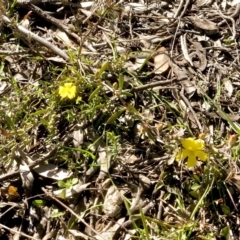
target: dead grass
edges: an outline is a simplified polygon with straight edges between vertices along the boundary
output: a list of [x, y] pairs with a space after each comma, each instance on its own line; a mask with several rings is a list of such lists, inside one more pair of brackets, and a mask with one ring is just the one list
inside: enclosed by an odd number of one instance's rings
[[[216, 6], [217, 1], [201, 6], [188, 0], [183, 6], [177, 1], [157, 3], [153, 1], [142, 3], [124, 1], [80, 2], [41, 3], [36, 0], [33, 4], [17, 1], [1, 4], [3, 20], [1, 24], [0, 109], [1, 123], [0, 127], [1, 179], [1, 200], [0, 239], [98, 239], [103, 240], [120, 239], [164, 239], [239, 239], [239, 132], [239, 49], [237, 29], [238, 17], [228, 3], [225, 9]], [[175, 160], [181, 156], [183, 161]], [[27, 34], [23, 28], [28, 28]]]

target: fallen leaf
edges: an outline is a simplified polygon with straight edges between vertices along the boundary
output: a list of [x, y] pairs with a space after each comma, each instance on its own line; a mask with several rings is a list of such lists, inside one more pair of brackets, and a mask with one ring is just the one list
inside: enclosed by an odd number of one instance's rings
[[71, 47], [73, 45], [71, 40], [69, 38], [65, 32], [61, 31], [58, 29], [55, 34], [56, 37], [64, 43], [67, 47]]
[[10, 201], [15, 201], [19, 199], [20, 195], [19, 195], [17, 187], [11, 186], [11, 184], [8, 188], [7, 199]]
[[233, 0], [232, 5], [233, 6], [234, 6], [240, 3], [240, 0]]
[[169, 56], [168, 56], [166, 48], [162, 47], [157, 50], [157, 54], [154, 57], [154, 69], [156, 74], [161, 74], [166, 72], [169, 68], [170, 67], [169, 62]]
[[230, 97], [232, 96], [233, 90], [233, 86], [231, 81], [230, 80], [226, 80], [225, 82], [224, 80], [224, 85], [225, 89], [227, 92], [227, 96]]
[[56, 180], [63, 180], [67, 178], [71, 177], [72, 173], [72, 172], [67, 171], [66, 169], [60, 168], [56, 165], [52, 164], [44, 164], [46, 165], [41, 165], [34, 168], [33, 167], [33, 171], [34, 171], [40, 175], [44, 177], [45, 177]]

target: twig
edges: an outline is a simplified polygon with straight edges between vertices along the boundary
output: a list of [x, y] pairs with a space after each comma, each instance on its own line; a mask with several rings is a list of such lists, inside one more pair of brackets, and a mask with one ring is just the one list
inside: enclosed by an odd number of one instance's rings
[[35, 4], [50, 3], [57, 3], [55, 2], [61, 3], [61, 0], [17, 0], [17, 3], [22, 4]]
[[240, 9], [240, 4], [237, 4], [237, 6], [233, 14], [232, 14], [228, 16], [223, 14], [219, 8], [217, 4], [216, 5], [219, 10], [219, 13], [222, 18], [224, 18], [224, 20], [217, 25], [220, 26], [227, 20], [230, 20], [232, 23], [232, 36], [233, 34], [232, 38], [235, 39], [236, 37], [236, 24], [234, 18], [239, 15]]
[[[79, 220], [81, 222], [97, 235], [99, 235], [100, 238], [100, 234], [97, 231], [92, 228], [91, 227], [88, 223], [86, 223], [84, 219], [77, 214], [70, 208], [54, 196], [53, 195], [53, 194], [49, 192], [44, 188], [43, 187], [41, 188], [44, 193], [53, 200], [59, 204], [63, 207]], [[104, 240], [103, 237], [102, 239]]]
[[[56, 146], [55, 148], [45, 155], [39, 159], [30, 164], [29, 163], [29, 167], [30, 169], [45, 161], [46, 160], [50, 159], [51, 158], [56, 154], [57, 150]], [[0, 181], [4, 181], [5, 180], [16, 176], [20, 174], [20, 170], [16, 170], [18, 171], [11, 172], [0, 176]]]
[[[16, 27], [16, 29], [28, 39], [32, 39], [38, 42], [49, 49], [56, 54], [62, 57], [63, 59], [68, 60], [69, 60], [69, 56], [66, 53], [66, 52], [60, 49], [52, 44], [48, 41], [39, 36], [34, 33], [33, 33], [25, 28], [23, 26], [14, 24], [14, 27]], [[5, 23], [12, 24], [12, 23], [8, 17], [4, 15], [2, 15], [2, 18]]]
[[181, 0], [179, 4], [178, 8], [174, 16], [174, 18], [177, 18], [180, 14], [182, 8], [185, 1], [186, 0]]
[[63, 22], [51, 16], [38, 7], [32, 4], [25, 4], [26, 8], [35, 12], [40, 16], [46, 20], [53, 24], [57, 27], [65, 32], [70, 36], [76, 40], [79, 44], [81, 41], [81, 40], [79, 36], [71, 31], [67, 26], [65, 26]]
[[[181, 0], [177, 10], [174, 16], [174, 18], [177, 18], [179, 15], [180, 19], [185, 13], [188, 6], [190, 2], [190, 0]], [[183, 9], [181, 12], [182, 7]], [[185, 2], [185, 6], [184, 4]], [[184, 5], [184, 9], [183, 7]]]
[[179, 94], [182, 99], [188, 107], [189, 109], [192, 113], [197, 125], [198, 125], [199, 130], [202, 131], [202, 127], [197, 117], [195, 112], [192, 107], [191, 104], [188, 99], [184, 96], [183, 91], [180, 91]]
[[19, 51], [4, 50], [0, 50], [0, 54], [7, 55], [19, 55], [28, 53], [29, 52], [25, 50]]
[[[174, 78], [169, 80], [163, 81], [159, 81], [147, 84], [137, 87], [132, 88], [130, 91], [136, 92], [144, 90], [155, 87], [160, 86], [164, 86], [164, 85], [167, 87], [162, 87], [159, 89], [163, 89], [178, 88], [175, 86], [170, 87], [165, 85], [170, 84], [176, 81], [176, 78]], [[127, 91], [129, 90], [124, 90]]]
[[[230, 15], [229, 16], [225, 15], [223, 16], [226, 17], [226, 16], [229, 17], [234, 18], [238, 16], [240, 11], [240, 4], [237, 4], [235, 11]], [[223, 24], [225, 20], [221, 22], [217, 25], [219, 26], [222, 25], [222, 22]]]
[[222, 13], [219, 9], [219, 12], [220, 16], [226, 20], [230, 20], [232, 23], [232, 38], [235, 39], [236, 37], [236, 28], [235, 24], [236, 26], [235, 21], [233, 18], [222, 14]]
[[190, 0], [186, 0], [185, 3], [183, 11], [181, 13], [180, 18], [182, 18], [186, 11], [190, 2]]
[[6, 226], [0, 223], [0, 227], [4, 228], [5, 229], [6, 229], [11, 232], [16, 233], [29, 239], [37, 240], [41, 240], [38, 238], [36, 238], [31, 236], [19, 231], [17, 231], [11, 228], [9, 228]]

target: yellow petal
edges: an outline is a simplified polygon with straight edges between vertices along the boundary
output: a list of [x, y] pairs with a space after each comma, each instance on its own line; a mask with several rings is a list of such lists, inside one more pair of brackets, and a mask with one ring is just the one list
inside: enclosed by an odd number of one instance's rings
[[195, 149], [193, 150], [202, 150], [205, 146], [204, 140], [200, 139], [196, 139], [198, 140], [195, 140], [195, 147], [194, 145]]
[[198, 149], [195, 153], [195, 157], [196, 156], [202, 161], [206, 161], [208, 157], [208, 154], [203, 151], [199, 150]]
[[66, 88], [71, 88], [73, 85], [73, 83], [65, 83], [64, 86]]
[[197, 162], [196, 157], [193, 155], [189, 155], [191, 156], [188, 156], [187, 166], [188, 168], [196, 166]]
[[67, 95], [66, 89], [64, 87], [60, 87], [59, 90], [59, 95], [63, 98], [65, 98]]
[[60, 86], [59, 89], [59, 95], [63, 98], [67, 98], [72, 99], [76, 96], [76, 92], [77, 90], [76, 86], [73, 85], [73, 83], [65, 83], [64, 86]]
[[185, 138], [187, 139], [182, 139], [181, 142], [182, 146], [186, 149], [192, 151], [198, 150], [202, 150], [204, 147], [204, 141], [200, 139], [196, 140], [193, 138]]
[[68, 97], [70, 98], [68, 99], [73, 99], [76, 95], [76, 86], [72, 86], [71, 90]]
[[184, 160], [187, 156], [188, 158], [189, 152], [189, 151], [185, 149], [181, 149], [176, 156], [176, 160], [180, 160], [178, 161]]
[[193, 143], [194, 145], [194, 139], [192, 138], [185, 138], [187, 139], [182, 139], [181, 142], [182, 146], [186, 149], [191, 150], [192, 148]]

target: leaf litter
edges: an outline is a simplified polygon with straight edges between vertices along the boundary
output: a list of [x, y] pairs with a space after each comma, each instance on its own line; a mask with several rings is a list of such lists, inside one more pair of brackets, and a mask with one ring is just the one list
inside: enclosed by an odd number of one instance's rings
[[[169, 239], [239, 239], [239, 136], [240, 76], [239, 59], [239, 20], [240, 6], [239, 1], [140, 1], [93, 1], [19, 0], [15, 1], [1, 1], [1, 32], [0, 99], [1, 123], [0, 147], [1, 157], [0, 180], [1, 239]], [[179, 151], [185, 152], [179, 158]], [[188, 146], [182, 146], [188, 140]], [[196, 148], [196, 142], [202, 145]]]

